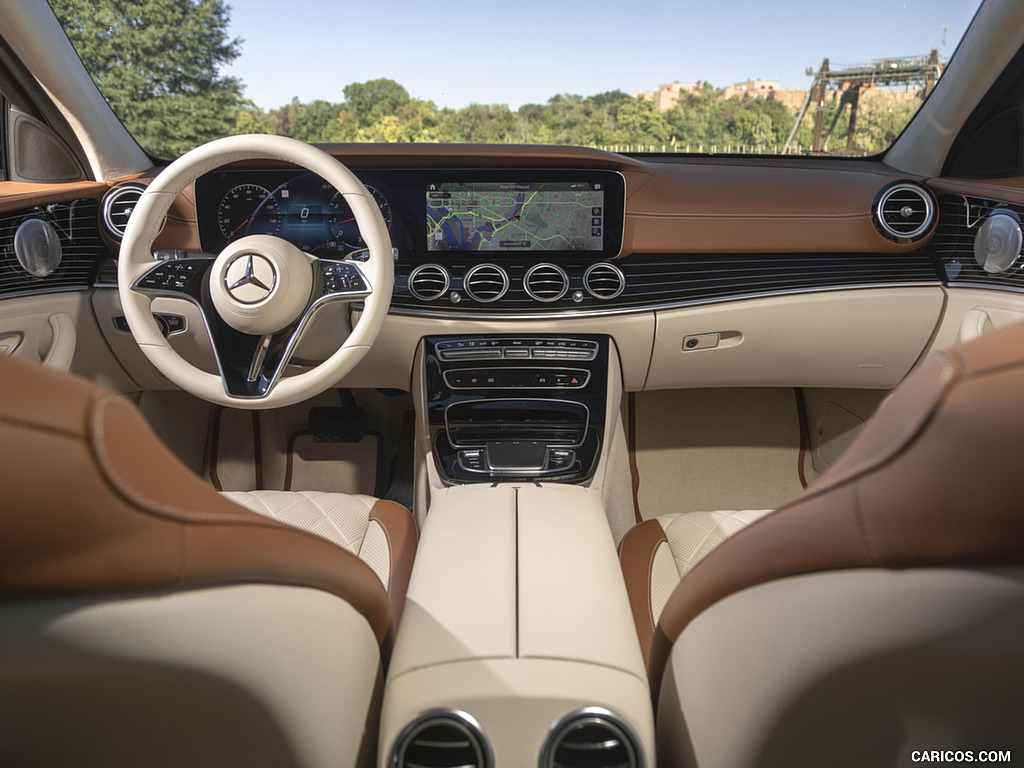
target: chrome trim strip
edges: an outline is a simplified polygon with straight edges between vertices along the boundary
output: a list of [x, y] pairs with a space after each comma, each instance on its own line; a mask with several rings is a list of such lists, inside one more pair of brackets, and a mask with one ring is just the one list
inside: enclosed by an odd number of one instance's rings
[[[570, 368], [561, 368], [538, 366], [502, 366], [492, 369], [502, 371], [515, 370], [549, 372], [553, 375], [561, 373], [573, 373], [582, 374], [584, 380], [580, 384], [568, 386], [520, 386], [498, 385], [454, 385], [449, 381], [448, 376], [453, 373], [482, 370], [478, 367], [456, 368], [443, 371], [442, 377], [446, 385], [454, 391], [471, 390], [489, 390], [493, 389], [516, 390], [574, 390], [583, 388], [589, 383], [590, 372], [584, 369]], [[557, 360], [562, 360], [565, 358], [547, 358]]]
[[388, 314], [415, 317], [432, 317], [450, 319], [491, 321], [496, 320], [549, 320], [555, 318], [583, 318], [630, 314], [640, 314], [658, 310], [684, 308], [752, 299], [804, 294], [855, 290], [914, 287], [941, 287], [945, 284], [939, 280], [883, 283], [861, 283], [844, 285], [767, 291], [745, 294], [733, 294], [717, 297], [656, 303], [637, 307], [632, 307], [572, 310], [555, 310], [545, 313], [539, 313], [535, 310], [501, 313], [485, 313], [427, 310], [391, 306]]

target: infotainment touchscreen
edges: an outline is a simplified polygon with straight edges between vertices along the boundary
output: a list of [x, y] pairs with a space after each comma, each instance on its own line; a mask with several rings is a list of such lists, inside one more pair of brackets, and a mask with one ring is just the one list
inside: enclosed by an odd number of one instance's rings
[[484, 181], [443, 181], [426, 184], [427, 251], [564, 252], [573, 251], [602, 252], [607, 246], [605, 236], [608, 219], [613, 217], [606, 198], [607, 182], [594, 180], [539, 181], [488, 180]]

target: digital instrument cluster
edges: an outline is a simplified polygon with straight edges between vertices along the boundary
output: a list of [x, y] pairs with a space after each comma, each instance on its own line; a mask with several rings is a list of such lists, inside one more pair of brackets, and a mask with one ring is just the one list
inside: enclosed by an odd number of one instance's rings
[[[343, 195], [316, 174], [290, 171], [224, 171], [206, 175], [195, 182], [200, 236], [205, 251], [216, 253], [234, 241], [249, 235], [271, 235], [283, 238], [303, 250], [320, 257], [335, 258], [365, 247], [354, 216]], [[368, 185], [368, 190], [376, 202], [390, 232], [393, 224], [392, 204], [381, 190]]]

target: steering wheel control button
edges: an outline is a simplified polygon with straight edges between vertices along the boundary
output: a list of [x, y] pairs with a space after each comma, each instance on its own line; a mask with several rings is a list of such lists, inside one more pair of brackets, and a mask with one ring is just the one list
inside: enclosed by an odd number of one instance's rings
[[143, 276], [137, 283], [135, 287], [139, 289], [146, 290], [176, 293], [189, 293], [193, 287], [196, 277], [200, 275], [210, 263], [208, 259], [176, 260], [159, 264]]
[[340, 262], [321, 262], [325, 289], [328, 294], [365, 294], [368, 290], [366, 282], [358, 268], [352, 264]]

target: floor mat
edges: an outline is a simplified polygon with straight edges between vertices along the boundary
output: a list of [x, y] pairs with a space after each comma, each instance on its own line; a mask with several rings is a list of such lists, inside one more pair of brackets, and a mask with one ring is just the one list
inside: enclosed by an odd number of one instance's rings
[[746, 389], [701, 389], [644, 392], [635, 394], [634, 414], [634, 458], [638, 477], [637, 500], [640, 514], [645, 519], [672, 512], [774, 508], [802, 491], [800, 476], [801, 440], [796, 396], [792, 389], [776, 388]]
[[380, 496], [378, 480], [380, 476], [380, 438], [368, 432], [359, 443], [316, 443], [308, 432], [294, 434], [290, 442], [284, 486], [286, 490], [311, 491], [332, 491]]
[[254, 411], [220, 408], [214, 418], [209, 470], [210, 481], [217, 490], [234, 491], [262, 488], [262, 463], [258, 414]]

